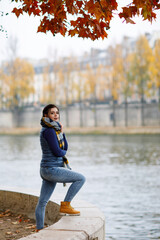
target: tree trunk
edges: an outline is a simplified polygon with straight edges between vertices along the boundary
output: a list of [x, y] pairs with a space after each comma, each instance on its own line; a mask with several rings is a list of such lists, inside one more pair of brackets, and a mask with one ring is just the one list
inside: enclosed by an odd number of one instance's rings
[[140, 88], [141, 86], [141, 126], [145, 126], [144, 115], [144, 79], [142, 79], [141, 84]]
[[66, 127], [69, 127], [69, 119], [68, 106], [68, 81], [69, 83], [68, 79], [68, 75], [66, 78], [66, 90], [65, 88], [66, 94], [66, 106], [65, 110], [66, 116]]
[[[158, 108], [160, 112], [160, 86], [158, 89]], [[160, 123], [160, 118], [159, 120], [159, 125]]]
[[116, 117], [115, 116], [116, 112], [116, 108], [114, 100], [113, 101], [113, 105], [112, 103], [113, 111], [113, 127], [117, 126], [116, 125]]
[[83, 127], [83, 112], [82, 103], [81, 100], [79, 105], [80, 117], [80, 127]]
[[94, 104], [94, 126], [97, 127], [97, 115], [96, 102]]
[[128, 125], [128, 105], [127, 96], [125, 99], [125, 127], [129, 126]]
[[141, 98], [141, 126], [145, 126], [144, 115], [144, 96], [142, 93]]
[[57, 72], [55, 70], [55, 74], [54, 85], [54, 103], [56, 104], [57, 99], [56, 99], [57, 85]]
[[67, 103], [65, 108], [66, 118], [66, 127], [69, 127], [69, 116], [68, 109], [68, 105]]
[[97, 102], [96, 93], [96, 87], [95, 85], [94, 92], [94, 109], [93, 107], [94, 115], [94, 126], [97, 127], [97, 110], [96, 106]]
[[80, 119], [80, 127], [83, 127], [83, 110], [82, 103], [81, 90], [81, 82], [79, 77], [79, 105]]
[[49, 82], [49, 102], [52, 102], [53, 100], [52, 86], [52, 83], [50, 73], [48, 68]]

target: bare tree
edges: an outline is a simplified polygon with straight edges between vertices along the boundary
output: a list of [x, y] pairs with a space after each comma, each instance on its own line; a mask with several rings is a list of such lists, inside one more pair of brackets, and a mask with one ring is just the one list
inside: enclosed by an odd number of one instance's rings
[[18, 52], [19, 44], [18, 39], [17, 37], [12, 35], [12, 37], [11, 35], [8, 39], [6, 50], [6, 54], [8, 59], [7, 60], [12, 63], [18, 56]]

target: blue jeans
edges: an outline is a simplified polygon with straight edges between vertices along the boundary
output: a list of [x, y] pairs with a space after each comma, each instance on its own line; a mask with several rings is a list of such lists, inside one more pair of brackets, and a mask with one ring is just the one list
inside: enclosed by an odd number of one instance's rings
[[43, 180], [39, 199], [38, 204], [37, 204], [35, 213], [36, 215], [36, 221], [37, 229], [42, 229], [44, 226], [45, 208], [55, 188], [57, 182], [58, 183], [72, 183], [69, 188], [65, 197], [64, 201], [71, 202], [71, 201], [83, 185], [85, 181], [85, 177], [81, 174], [65, 168], [63, 167], [55, 167], [45, 168], [45, 167], [40, 169], [40, 174]]

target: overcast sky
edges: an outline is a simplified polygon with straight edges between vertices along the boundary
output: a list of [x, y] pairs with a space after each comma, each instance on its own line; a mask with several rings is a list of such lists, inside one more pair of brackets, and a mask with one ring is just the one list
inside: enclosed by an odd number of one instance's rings
[[[31, 16], [30, 18], [27, 14], [18, 18], [13, 14], [11, 12], [15, 4], [9, 2], [12, 0], [0, 0], [0, 11], [10, 12], [8, 16], [0, 17], [0, 25], [2, 24], [5, 30], [7, 30], [8, 38], [6, 38], [6, 34], [0, 32], [0, 61], [7, 58], [7, 50], [6, 52], [8, 42], [11, 37], [17, 37], [19, 45], [18, 52], [18, 56], [23, 57], [36, 59], [45, 58], [52, 58], [56, 54], [55, 51], [56, 51], [58, 56], [63, 56], [71, 54], [75, 55], [84, 53], [82, 52], [88, 51], [92, 48], [107, 48], [108, 45], [117, 43], [121, 41], [124, 35], [128, 36], [135, 37], [146, 32], [160, 31], [160, 10], [157, 15], [157, 20], [152, 23], [147, 21], [143, 21], [139, 18], [136, 18], [136, 23], [135, 25], [123, 23], [123, 20], [118, 18], [116, 15], [112, 21], [111, 28], [108, 32], [108, 39], [103, 40], [99, 40], [93, 41], [75, 37], [63, 37], [59, 35], [55, 37], [50, 33], [45, 34], [43, 33], [37, 33], [37, 29], [39, 22], [39, 18]], [[122, 5], [125, 3], [131, 1], [123, 0], [118, 0]]]

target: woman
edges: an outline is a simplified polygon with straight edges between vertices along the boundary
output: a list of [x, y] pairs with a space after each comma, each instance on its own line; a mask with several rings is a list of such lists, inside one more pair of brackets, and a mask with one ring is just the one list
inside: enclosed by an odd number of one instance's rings
[[[52, 104], [48, 104], [43, 110], [43, 116], [41, 120], [42, 129], [40, 133], [40, 140], [42, 152], [42, 157], [40, 169], [40, 174], [42, 178], [42, 184], [41, 191], [38, 203], [35, 211], [36, 215], [36, 219], [37, 231], [43, 228], [44, 226], [45, 208], [55, 188], [57, 182], [62, 183], [72, 183], [69, 188], [63, 202], [61, 202], [60, 210], [60, 214], [65, 215], [67, 214], [72, 215], [80, 215], [80, 212], [71, 207], [70, 203], [74, 197], [80, 189], [85, 182], [85, 178], [83, 175], [73, 171], [69, 167], [67, 158], [65, 156], [68, 148], [68, 144], [64, 133], [63, 132], [63, 128], [60, 122], [59, 123], [60, 118], [59, 111], [58, 107]], [[68, 167], [64, 169], [64, 165]]]

